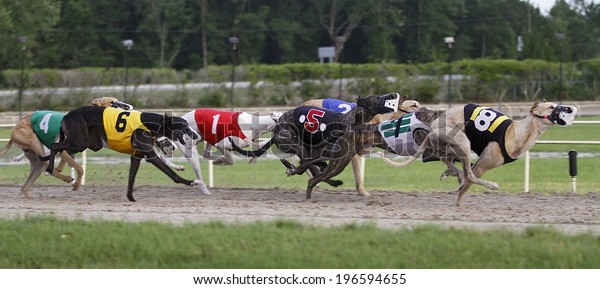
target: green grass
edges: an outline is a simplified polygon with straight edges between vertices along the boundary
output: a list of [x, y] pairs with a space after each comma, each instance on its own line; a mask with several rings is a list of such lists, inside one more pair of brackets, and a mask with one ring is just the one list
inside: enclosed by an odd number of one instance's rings
[[568, 236], [551, 229], [531, 228], [521, 234], [505, 230], [475, 231], [460, 229], [444, 229], [432, 226], [419, 227], [411, 230], [382, 230], [370, 225], [349, 225], [331, 228], [318, 227], [285, 220], [247, 224], [225, 224], [217, 222], [176, 226], [152, 222], [128, 223], [113, 221], [68, 221], [51, 217], [28, 217], [0, 221], [0, 268], [253, 268], [481, 268], [600, 268], [600, 243], [598, 237], [588, 234]]

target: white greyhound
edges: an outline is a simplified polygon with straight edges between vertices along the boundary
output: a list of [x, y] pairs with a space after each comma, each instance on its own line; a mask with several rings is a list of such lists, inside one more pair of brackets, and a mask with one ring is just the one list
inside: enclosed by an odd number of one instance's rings
[[[205, 159], [214, 160], [216, 165], [233, 165], [235, 162], [233, 155], [231, 141], [235, 142], [236, 146], [242, 147], [248, 147], [256, 141], [259, 136], [272, 130], [282, 113], [273, 111], [269, 115], [261, 116], [244, 112], [235, 112], [223, 110], [204, 108], [199, 108], [189, 112], [182, 116], [193, 130], [201, 136], [194, 145], [190, 149], [186, 149], [179, 142], [175, 142], [182, 151], [195, 171], [196, 177], [200, 184], [200, 188], [204, 194], [210, 194], [203, 181], [199, 162], [200, 158], [196, 145], [201, 141], [206, 141], [206, 146], [203, 156]], [[222, 156], [212, 156], [212, 147], [216, 147], [222, 154]]]

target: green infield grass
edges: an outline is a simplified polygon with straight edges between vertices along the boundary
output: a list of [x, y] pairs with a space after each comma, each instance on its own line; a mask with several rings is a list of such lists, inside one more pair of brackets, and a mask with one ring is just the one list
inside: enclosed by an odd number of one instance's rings
[[0, 268], [220, 268], [251, 268], [255, 269], [286, 268], [600, 268], [600, 243], [597, 236], [589, 234], [565, 235], [552, 229], [532, 227], [520, 234], [506, 230], [477, 231], [426, 226], [400, 230], [381, 230], [372, 225], [348, 225], [330, 228], [302, 224], [288, 220], [247, 224], [225, 224], [220, 222], [174, 225], [153, 222], [129, 223], [114, 221], [69, 221], [48, 216], [0, 220]]

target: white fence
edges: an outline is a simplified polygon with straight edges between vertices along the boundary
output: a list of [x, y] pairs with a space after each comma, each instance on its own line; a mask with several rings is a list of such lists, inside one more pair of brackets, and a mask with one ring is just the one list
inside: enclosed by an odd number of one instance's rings
[[[600, 145], [600, 141], [591, 141], [587, 140], [575, 141], [551, 140], [538, 140], [535, 144], [565, 144], [588, 145]], [[525, 164], [524, 187], [524, 192], [530, 192], [530, 155], [528, 150], [525, 154]], [[208, 161], [208, 187], [214, 187], [214, 174], [213, 161]], [[82, 162], [81, 164], [84, 170], [84, 173], [81, 184], [84, 185], [85, 183], [85, 174], [87, 163], [87, 156], [86, 151], [82, 151]], [[573, 123], [574, 125], [581, 124], [600, 124], [600, 121], [574, 121]], [[15, 126], [13, 125], [6, 125], [0, 124], [0, 128], [10, 128]], [[364, 161], [361, 163], [363, 175], [365, 171], [365, 162]], [[574, 179], [573, 182], [573, 192], [577, 191], [576, 190], [576, 184]], [[10, 139], [0, 139], [0, 142], [8, 142]], [[74, 176], [74, 171], [75, 170], [71, 169], [71, 175]], [[364, 180], [364, 175], [362, 177]]]

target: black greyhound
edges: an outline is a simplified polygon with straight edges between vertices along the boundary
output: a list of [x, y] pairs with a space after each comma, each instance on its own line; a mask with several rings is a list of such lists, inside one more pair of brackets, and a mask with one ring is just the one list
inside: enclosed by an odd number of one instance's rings
[[[420, 145], [425, 137], [429, 133], [431, 123], [444, 111], [436, 110], [430, 110], [426, 108], [421, 108], [415, 112], [404, 116], [398, 119], [388, 121], [378, 124], [361, 124], [355, 125], [333, 143], [328, 144], [326, 149], [323, 150], [324, 153], [311, 159], [306, 159], [297, 167], [288, 167], [287, 173], [289, 177], [295, 174], [302, 174], [314, 164], [329, 161], [328, 165], [324, 167], [322, 172], [309, 179], [307, 189], [307, 198], [310, 198], [313, 189], [318, 183], [326, 181], [342, 172], [351, 160], [354, 155], [367, 152], [372, 148], [377, 147], [399, 155], [406, 156], [413, 154]], [[392, 140], [386, 140], [389, 134]], [[428, 157], [435, 158], [433, 155]]]
[[119, 152], [131, 155], [127, 194], [128, 200], [134, 202], [133, 189], [135, 178], [142, 158], [144, 158], [166, 174], [175, 182], [192, 186], [198, 184], [194, 181], [187, 180], [180, 177], [159, 158], [154, 149], [154, 139], [164, 136], [178, 141], [191, 147], [192, 140], [198, 137], [183, 118], [144, 112], [126, 111], [102, 107], [88, 106], [72, 110], [64, 116], [61, 124], [60, 141], [52, 145], [47, 169], [48, 173], [54, 170], [54, 156], [62, 151], [75, 152], [81, 152], [88, 148], [94, 151], [98, 151], [104, 146]]
[[[273, 137], [262, 147], [255, 151], [246, 151], [233, 144], [233, 149], [239, 153], [248, 157], [258, 157], [267, 152], [270, 146], [275, 144], [281, 152], [297, 155], [302, 162], [318, 157], [322, 154], [330, 154], [322, 150], [329, 148], [328, 144], [334, 143], [336, 139], [343, 135], [354, 125], [368, 122], [377, 114], [395, 112], [401, 102], [405, 101], [405, 96], [401, 97], [397, 92], [383, 95], [375, 95], [357, 99], [357, 106], [345, 114], [339, 113], [323, 108], [307, 106], [300, 106], [283, 114], [278, 120], [273, 130]], [[312, 163], [308, 168], [314, 176], [318, 173], [325, 163]], [[342, 181], [326, 179], [322, 180], [333, 186], [340, 186]], [[283, 158], [279, 160], [289, 169], [294, 169], [293, 165]], [[311, 198], [309, 193], [306, 198]]]

